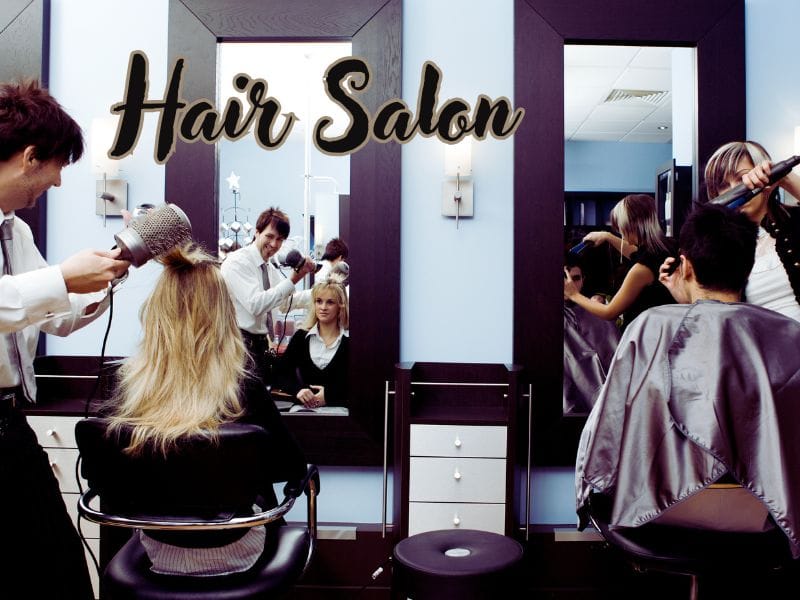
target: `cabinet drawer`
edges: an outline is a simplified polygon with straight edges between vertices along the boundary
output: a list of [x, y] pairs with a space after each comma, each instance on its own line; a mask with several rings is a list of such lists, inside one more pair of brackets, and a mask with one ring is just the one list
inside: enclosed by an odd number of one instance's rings
[[505, 535], [505, 504], [475, 504], [411, 502], [409, 506], [409, 535], [413, 535], [427, 531], [446, 529], [473, 529], [492, 532]]
[[505, 459], [411, 457], [409, 477], [409, 501], [500, 503], [505, 502], [506, 473], [506, 463]]
[[36, 434], [39, 444], [44, 447], [49, 448], [76, 448], [77, 444], [75, 440], [75, 425], [82, 417], [63, 417], [36, 415], [30, 415], [27, 418], [29, 424]]
[[[77, 449], [69, 449], [47, 448], [46, 451], [52, 469], [59, 483], [60, 489], [62, 493], [79, 493], [78, 484], [76, 480], [76, 472], [75, 468], [79, 453]], [[83, 490], [87, 490], [87, 482], [81, 477], [81, 483]]]
[[410, 456], [454, 456], [505, 458], [507, 451], [507, 428], [503, 426], [481, 426], [435, 425], [411, 424], [410, 429]]
[[[68, 512], [77, 530], [78, 528], [78, 504], [79, 494], [71, 493], [64, 493], [62, 496]], [[90, 539], [96, 539], [100, 538], [100, 525], [84, 518], [80, 523], [80, 530], [85, 538]]]

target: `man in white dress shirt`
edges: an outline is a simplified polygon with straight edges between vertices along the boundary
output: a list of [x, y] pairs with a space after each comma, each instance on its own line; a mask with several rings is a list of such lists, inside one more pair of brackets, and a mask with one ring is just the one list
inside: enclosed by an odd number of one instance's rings
[[258, 371], [266, 386], [271, 384], [269, 372], [270, 339], [275, 335], [272, 326], [272, 315], [274, 310], [279, 308], [284, 312], [297, 308], [304, 308], [310, 306], [310, 290], [296, 292], [295, 286], [307, 274], [315, 272], [316, 264], [307, 257], [286, 276], [276, 265], [275, 256], [290, 233], [289, 217], [277, 208], [269, 208], [260, 214], [256, 224], [256, 236], [251, 244], [228, 254], [222, 265], [221, 270], [234, 304], [238, 324], [242, 332], [247, 348], [254, 360]]
[[59, 265], [49, 267], [34, 244], [30, 227], [14, 215], [15, 210], [34, 206], [37, 199], [52, 186], [59, 186], [61, 169], [80, 158], [84, 149], [80, 127], [46, 91], [34, 83], [0, 85], [0, 266], [0, 430], [0, 513], [7, 516], [0, 542], [4, 557], [0, 571], [0, 590], [10, 598], [94, 598], [82, 545], [64, 504], [49, 462], [22, 410], [37, 399], [33, 363], [40, 330], [63, 336], [91, 322], [106, 309], [108, 283], [125, 273], [130, 263], [118, 259], [119, 251], [85, 250], [68, 258]]

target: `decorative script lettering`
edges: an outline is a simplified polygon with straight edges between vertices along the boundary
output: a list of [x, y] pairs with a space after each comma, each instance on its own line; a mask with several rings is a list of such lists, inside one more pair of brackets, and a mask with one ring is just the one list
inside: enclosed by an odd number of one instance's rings
[[[439, 107], [439, 94], [442, 72], [432, 61], [425, 62], [422, 69], [415, 114], [402, 99], [389, 99], [372, 115], [359, 96], [370, 87], [371, 75], [368, 63], [356, 57], [347, 57], [330, 64], [324, 78], [325, 93], [347, 114], [348, 122], [343, 134], [330, 138], [325, 134], [334, 121], [326, 115], [317, 120], [313, 133], [314, 144], [322, 152], [332, 155], [345, 155], [355, 152], [369, 141], [406, 143], [418, 134], [424, 137], [436, 136], [445, 143], [455, 143], [468, 135], [482, 141], [488, 134], [500, 140], [511, 136], [521, 123], [525, 112], [523, 108], [513, 109], [509, 100], [503, 96], [495, 100], [480, 94], [473, 108], [462, 98], [450, 98]], [[156, 162], [163, 165], [174, 152], [178, 138], [188, 143], [199, 141], [212, 145], [221, 137], [234, 141], [247, 135], [251, 128], [258, 144], [266, 150], [275, 150], [285, 142], [298, 118], [293, 112], [282, 112], [280, 100], [268, 95], [268, 82], [239, 72], [233, 79], [234, 89], [244, 95], [246, 102], [232, 96], [220, 113], [207, 98], [189, 102], [182, 97], [181, 80], [186, 66], [183, 57], [175, 61], [162, 99], [149, 98], [148, 61], [144, 52], [134, 51], [130, 55], [124, 99], [111, 107], [111, 112], [120, 116], [114, 141], [108, 154], [111, 159], [120, 159], [133, 152], [140, 136], [144, 114], [150, 112], [159, 113], [154, 152]]]

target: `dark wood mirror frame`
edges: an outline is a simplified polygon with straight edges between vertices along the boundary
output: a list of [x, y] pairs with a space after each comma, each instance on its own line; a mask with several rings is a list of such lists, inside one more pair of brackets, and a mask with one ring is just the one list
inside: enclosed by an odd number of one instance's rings
[[[50, 0], [4, 0], [0, 8], [0, 81], [13, 81], [22, 78], [38, 80], [43, 87], [47, 87], [49, 83]], [[36, 243], [42, 255], [46, 256], [46, 221], [47, 209], [45, 192], [34, 208], [17, 210], [16, 214], [22, 218], [31, 228]]]
[[[394, 365], [399, 358], [400, 146], [371, 142], [351, 156], [349, 221], [342, 229], [348, 232], [351, 273], [351, 417], [300, 415], [286, 419], [313, 462], [330, 465], [380, 465], [383, 459], [384, 381], [392, 381]], [[353, 55], [364, 58], [371, 67], [372, 85], [360, 98], [372, 112], [388, 99], [401, 97], [401, 0], [347, 0], [332, 2], [325, 0], [279, 0], [264, 2], [253, 0], [169, 0], [169, 68], [177, 57], [186, 58], [182, 96], [189, 101], [202, 98], [216, 100], [217, 42], [351, 41]], [[201, 143], [187, 144], [180, 142], [166, 165], [166, 201], [178, 203], [191, 219], [195, 237], [209, 248], [216, 248], [218, 237], [218, 181], [215, 146]]]
[[697, 161], [701, 167], [718, 145], [745, 136], [745, 103], [744, 0], [568, 0], [515, 0], [515, 105], [527, 108], [526, 116], [515, 135], [514, 192], [514, 362], [524, 366], [533, 394], [533, 455], [535, 465], [574, 465], [577, 442], [586, 417], [562, 416], [563, 331], [562, 250], [564, 181], [564, 43], [683, 46], [696, 47], [697, 75]]

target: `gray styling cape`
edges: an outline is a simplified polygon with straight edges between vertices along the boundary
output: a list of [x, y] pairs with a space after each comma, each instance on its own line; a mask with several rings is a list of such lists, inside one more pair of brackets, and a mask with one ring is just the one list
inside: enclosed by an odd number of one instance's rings
[[694, 304], [658, 306], [640, 315], [624, 333], [603, 388], [582, 432], [576, 464], [577, 509], [581, 528], [587, 523], [586, 504], [591, 492], [601, 492], [613, 497], [611, 527], [635, 527], [653, 520], [667, 508], [697, 493], [727, 473], [764, 503], [775, 521], [788, 537], [794, 557], [800, 556], [800, 343], [800, 323], [772, 311], [749, 304], [702, 301]]
[[619, 330], [613, 322], [604, 320], [590, 313], [581, 307], [570, 302], [564, 305], [564, 366], [563, 389], [563, 413], [568, 414], [588, 413], [593, 406], [603, 384], [612, 358], [620, 338]]

